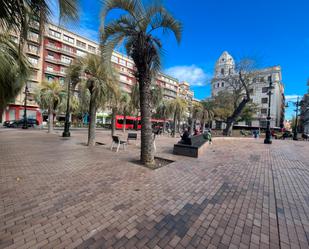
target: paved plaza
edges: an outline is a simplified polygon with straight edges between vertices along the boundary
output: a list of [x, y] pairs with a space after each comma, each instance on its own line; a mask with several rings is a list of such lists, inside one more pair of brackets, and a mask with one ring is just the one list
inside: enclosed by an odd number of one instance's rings
[[172, 146], [178, 139], [166, 137], [157, 137], [157, 155], [176, 162], [155, 170], [151, 170], [136, 164], [139, 154], [139, 145], [132, 142], [125, 151], [121, 150], [117, 153], [110, 150], [110, 134], [106, 131], [97, 131], [97, 140], [105, 144], [91, 148], [85, 147], [86, 131], [73, 131], [70, 139], [61, 139], [60, 132], [48, 135], [45, 131], [0, 129], [0, 248], [115, 248], [167, 248], [236, 248], [292, 248], [309, 248], [309, 143], [301, 141], [273, 141], [273, 145], [264, 145], [262, 139], [245, 138], [215, 139], [213, 144], [208, 147], [203, 156], [197, 159], [172, 155]]

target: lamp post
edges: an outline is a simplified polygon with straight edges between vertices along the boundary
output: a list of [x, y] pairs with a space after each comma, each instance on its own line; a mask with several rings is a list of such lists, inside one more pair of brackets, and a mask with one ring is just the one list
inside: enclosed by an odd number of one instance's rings
[[293, 140], [298, 140], [297, 134], [298, 132], [297, 133], [298, 119], [298, 115], [299, 107], [301, 104], [300, 100], [299, 102], [299, 97], [298, 95], [297, 100], [296, 102], [288, 101], [285, 107], [289, 107], [288, 103], [293, 103], [296, 107], [295, 111], [294, 109], [295, 113], [295, 123], [293, 129]]
[[270, 75], [269, 79], [269, 83], [268, 96], [268, 112], [267, 121], [266, 136], [264, 140], [264, 144], [271, 144], [272, 142], [271, 137], [270, 124], [271, 116], [270, 118], [271, 101], [271, 96], [272, 92], [271, 91], [273, 87], [272, 84], [272, 80]]
[[293, 133], [293, 140], [298, 140], [297, 135], [298, 131], [297, 133], [298, 119], [298, 109], [300, 104], [299, 101], [299, 97], [297, 97], [297, 100], [295, 104], [296, 106], [296, 108], [295, 113], [296, 111], [295, 120], [295, 124], [293, 130], [294, 130]]
[[29, 92], [28, 87], [26, 82], [25, 90], [25, 94], [24, 107], [23, 122], [24, 120], [23, 124], [22, 129], [28, 129], [27, 114], [27, 97]]
[[70, 137], [70, 130], [69, 132], [70, 124], [70, 109], [69, 111], [70, 105], [70, 90], [71, 80], [68, 81], [67, 98], [67, 104], [65, 120], [64, 130], [62, 136], [65, 137]]

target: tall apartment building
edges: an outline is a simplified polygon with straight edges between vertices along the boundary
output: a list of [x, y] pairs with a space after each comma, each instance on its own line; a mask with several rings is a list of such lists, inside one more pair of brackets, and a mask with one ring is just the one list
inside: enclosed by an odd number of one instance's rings
[[300, 129], [302, 133], [309, 134], [309, 94], [305, 94], [301, 102], [300, 111]]
[[[280, 66], [274, 66], [254, 71], [254, 78], [252, 78], [251, 93], [253, 103], [257, 104], [258, 110], [255, 114], [251, 122], [239, 122], [235, 125], [241, 126], [256, 127], [266, 127], [267, 122], [266, 119], [268, 111], [268, 94], [269, 79], [272, 79], [274, 89], [272, 90], [270, 114], [271, 118], [270, 123], [271, 127], [283, 127], [285, 105], [284, 88], [282, 81], [281, 68]], [[235, 68], [235, 62], [233, 58], [229, 53], [224, 51], [217, 61], [215, 67], [214, 77], [211, 84], [212, 88], [212, 96], [216, 96], [221, 91], [232, 91], [230, 87], [227, 83], [227, 79], [237, 76]]]
[[[44, 80], [49, 81], [58, 80], [63, 84], [66, 74], [66, 70], [70, 64], [75, 58], [84, 56], [88, 53], [99, 54], [99, 44], [86, 38], [81, 36], [61, 27], [51, 24], [47, 24], [41, 37], [39, 34], [39, 23], [37, 22], [29, 33], [28, 45], [26, 53], [30, 61], [33, 72], [31, 77], [27, 83], [30, 100], [28, 104], [28, 116], [34, 118], [36, 114], [32, 110], [39, 110], [37, 104], [33, 100], [32, 96], [39, 83]], [[136, 70], [132, 59], [118, 52], [114, 51], [111, 60], [115, 68], [119, 73], [119, 83], [122, 90], [126, 92], [130, 93], [133, 85], [137, 83], [134, 75]], [[170, 99], [179, 96], [186, 99], [192, 100], [194, 93], [189, 89], [190, 85], [187, 83], [181, 83], [176, 79], [163, 73], [159, 73], [155, 82], [163, 88], [164, 97]], [[21, 118], [23, 114], [24, 95], [24, 91], [16, 98], [15, 103], [10, 104], [6, 109], [4, 116], [4, 120], [17, 119]], [[15, 41], [18, 42], [17, 36]]]

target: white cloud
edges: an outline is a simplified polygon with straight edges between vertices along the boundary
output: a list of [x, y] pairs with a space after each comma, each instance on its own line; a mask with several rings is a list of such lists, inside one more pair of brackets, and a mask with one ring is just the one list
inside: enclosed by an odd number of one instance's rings
[[297, 101], [298, 96], [300, 100], [302, 97], [302, 96], [294, 94], [292, 95], [285, 95], [285, 100], [288, 101]]
[[180, 81], [187, 81], [190, 85], [195, 86], [202, 86], [208, 84], [211, 78], [211, 75], [207, 73], [201, 68], [195, 65], [188, 66], [184, 65], [182, 66], [176, 66], [166, 69], [165, 72], [167, 74], [178, 79]]

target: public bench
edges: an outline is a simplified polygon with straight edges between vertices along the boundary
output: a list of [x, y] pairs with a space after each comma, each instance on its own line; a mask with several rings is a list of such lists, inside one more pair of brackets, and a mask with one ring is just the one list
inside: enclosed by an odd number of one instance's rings
[[186, 144], [182, 142], [182, 140], [175, 144], [174, 145], [173, 153], [177, 155], [180, 155], [192, 157], [198, 157], [203, 151], [207, 144], [207, 135], [205, 134], [199, 134], [201, 135], [196, 135], [189, 138], [187, 143]]

